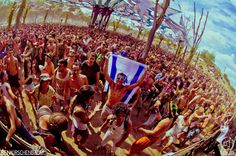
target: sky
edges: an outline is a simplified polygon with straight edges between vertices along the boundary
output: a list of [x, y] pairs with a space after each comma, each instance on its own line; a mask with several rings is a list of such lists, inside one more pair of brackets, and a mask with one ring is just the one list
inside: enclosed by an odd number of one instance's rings
[[[207, 25], [203, 36], [202, 41], [199, 47], [199, 50], [207, 50], [212, 53], [216, 56], [215, 61], [216, 65], [220, 68], [222, 72], [226, 72], [231, 82], [232, 86], [236, 89], [236, 0], [196, 0], [196, 9], [198, 13], [198, 19], [200, 16], [201, 8], [204, 8], [206, 16], [206, 11], [209, 11], [209, 15]], [[193, 0], [176, 0], [173, 2], [172, 0], [171, 2], [173, 6], [178, 6], [176, 5], [180, 3], [181, 9], [185, 16], [189, 17], [189, 16], [193, 17]]]

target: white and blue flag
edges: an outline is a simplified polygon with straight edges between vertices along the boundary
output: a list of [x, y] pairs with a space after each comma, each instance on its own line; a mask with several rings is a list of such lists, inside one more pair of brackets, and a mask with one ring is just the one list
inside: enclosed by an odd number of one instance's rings
[[[127, 80], [125, 84], [123, 85], [130, 85], [135, 83], [142, 77], [145, 72], [146, 65], [129, 59], [121, 56], [119, 55], [111, 54], [109, 59], [108, 62], [108, 73], [111, 79], [115, 82], [116, 78], [118, 73], [123, 73], [127, 76]], [[137, 87], [132, 90], [127, 91], [125, 95], [122, 100], [122, 102], [126, 103], [126, 105], [135, 93], [137, 91], [138, 87]], [[104, 88], [105, 93], [106, 92], [109, 90], [109, 85], [107, 81]]]

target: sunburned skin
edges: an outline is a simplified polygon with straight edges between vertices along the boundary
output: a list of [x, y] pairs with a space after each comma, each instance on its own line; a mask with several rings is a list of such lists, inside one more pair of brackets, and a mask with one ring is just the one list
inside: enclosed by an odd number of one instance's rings
[[52, 54], [50, 55], [54, 56], [56, 55], [56, 44], [55, 43], [51, 43], [54, 41], [50, 39], [49, 42], [48, 47], [47, 45], [48, 50], [48, 54]]
[[183, 95], [179, 98], [178, 109], [183, 110], [185, 110], [188, 104], [188, 102], [189, 100], [187, 95]]
[[[140, 85], [143, 81], [146, 75], [147, 71], [146, 69], [145, 73], [139, 81], [134, 84], [125, 86], [123, 84], [125, 81], [125, 75], [119, 74], [118, 74], [116, 83], [110, 78], [107, 72], [108, 66], [108, 58], [106, 58], [106, 61], [104, 67], [104, 72], [105, 78], [108, 82], [110, 86], [109, 93], [108, 91], [108, 96], [107, 100], [105, 104], [110, 108], [111, 108], [118, 102], [120, 102], [127, 91], [132, 89]], [[121, 80], [118, 80], [119, 79]]]
[[121, 101], [123, 97], [127, 90], [125, 86], [117, 86], [114, 84], [112, 85], [110, 85], [110, 89], [108, 93], [108, 98], [105, 104], [109, 107], [112, 108], [116, 103]]
[[18, 73], [18, 62], [17, 57], [16, 59], [13, 55], [13, 50], [12, 52], [11, 50], [10, 55], [8, 58], [7, 56], [5, 61], [6, 65], [6, 70], [7, 70], [9, 75], [17, 75]]
[[[82, 86], [87, 85], [88, 85], [88, 81], [86, 76], [82, 74], [79, 74], [79, 66], [73, 65], [72, 68], [72, 74], [69, 79], [65, 82], [65, 93], [68, 93], [70, 89], [70, 95], [72, 98], [75, 94], [77, 90], [78, 91]], [[64, 96], [66, 96], [65, 99], [68, 99], [67, 94]]]

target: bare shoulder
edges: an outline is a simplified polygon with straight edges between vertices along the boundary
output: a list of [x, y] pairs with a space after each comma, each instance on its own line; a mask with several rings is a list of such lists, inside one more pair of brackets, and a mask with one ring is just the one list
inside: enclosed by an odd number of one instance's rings
[[107, 120], [112, 120], [114, 117], [111, 113], [107, 118]]
[[74, 113], [85, 113], [84, 109], [80, 106], [78, 106], [78, 105], [74, 107]]
[[16, 63], [18, 63], [18, 61], [16, 57], [13, 57], [13, 61]]
[[87, 79], [87, 76], [83, 74], [81, 74], [79, 75], [81, 79]]

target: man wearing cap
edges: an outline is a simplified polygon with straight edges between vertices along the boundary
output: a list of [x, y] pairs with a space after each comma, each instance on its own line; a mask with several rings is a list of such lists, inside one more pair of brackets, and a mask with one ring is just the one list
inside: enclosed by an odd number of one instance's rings
[[45, 72], [40, 75], [40, 83], [36, 86], [35, 87], [34, 91], [30, 94], [34, 93], [38, 100], [38, 102], [39, 106], [37, 107], [40, 107], [44, 105], [48, 106], [52, 111], [53, 109], [53, 103], [55, 99], [55, 91], [51, 85], [50, 84], [51, 78], [50, 78], [48, 73]]

